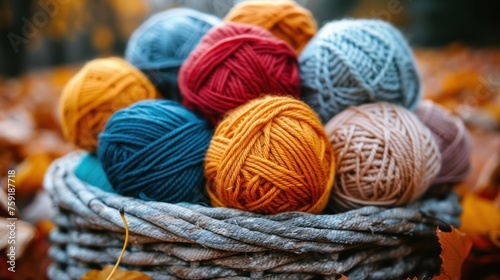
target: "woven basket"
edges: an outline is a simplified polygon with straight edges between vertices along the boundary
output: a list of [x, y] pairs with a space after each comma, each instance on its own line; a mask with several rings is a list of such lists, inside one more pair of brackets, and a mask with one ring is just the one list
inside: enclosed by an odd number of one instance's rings
[[44, 184], [58, 209], [58, 214], [53, 218], [57, 228], [50, 235], [51, 247], [49, 253], [53, 261], [48, 271], [50, 279], [77, 279], [89, 270], [99, 268], [115, 262], [120, 253], [124, 238], [124, 226], [119, 213], [120, 207], [124, 208], [130, 229], [130, 242], [120, 266], [124, 269], [132, 269], [144, 272], [155, 279], [337, 279], [342, 273], [352, 279], [402, 279], [406, 276], [429, 276], [438, 272], [440, 264], [440, 247], [435, 234], [437, 226], [446, 231], [450, 225], [458, 226], [461, 209], [456, 195], [451, 194], [443, 200], [431, 199], [420, 201], [403, 208], [366, 207], [348, 212], [334, 215], [317, 215], [293, 212], [267, 216], [231, 209], [206, 207], [198, 205], [148, 202], [105, 192], [81, 182], [72, 173], [81, 156], [73, 153], [53, 163], [46, 176]]

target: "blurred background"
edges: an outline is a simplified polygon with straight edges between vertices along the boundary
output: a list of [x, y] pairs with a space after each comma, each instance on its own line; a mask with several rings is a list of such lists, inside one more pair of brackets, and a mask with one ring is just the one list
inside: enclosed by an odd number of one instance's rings
[[[114, 54], [119, 55], [123, 54], [127, 40], [134, 29], [146, 18], [153, 13], [176, 6], [186, 6], [217, 15], [222, 19], [237, 0], [133, 0], [129, 1], [111, 0], [91, 0], [85, 1], [63, 0], [0, 0], [0, 75], [8, 77], [14, 77], [28, 70], [44, 67], [82, 62], [97, 56]], [[500, 19], [497, 15], [500, 5], [499, 1], [483, 0], [315, 0], [298, 0], [297, 2], [311, 10], [320, 26], [328, 21], [345, 17], [378, 18], [392, 22], [404, 31], [412, 45], [420, 47], [441, 47], [454, 42], [460, 42], [469, 46], [482, 47], [494, 46], [500, 44]]]
[[[0, 263], [0, 279], [46, 279], [45, 270], [49, 262], [47, 255], [47, 233], [52, 229], [50, 202], [42, 187], [43, 176], [50, 162], [73, 149], [63, 138], [60, 130], [57, 109], [58, 98], [64, 85], [85, 62], [96, 57], [122, 56], [128, 39], [137, 26], [152, 14], [172, 7], [185, 6], [213, 14], [222, 18], [238, 0], [20, 0], [0, 0], [0, 179], [5, 189], [7, 170], [16, 169], [16, 200], [19, 218], [26, 222], [19, 225], [21, 251], [18, 255], [18, 271], [15, 275], [9, 274], [4, 259]], [[500, 1], [482, 0], [296, 0], [302, 5], [312, 11], [320, 28], [325, 22], [346, 17], [383, 19], [392, 23], [402, 30], [414, 49], [423, 80], [425, 97], [441, 103], [465, 121], [474, 139], [473, 171], [467, 180], [455, 190], [463, 197], [464, 212], [461, 230], [473, 235], [474, 249], [464, 266], [463, 279], [500, 279], [497, 268], [500, 263], [500, 194], [500, 15]], [[6, 217], [6, 202], [4, 192], [0, 192], [0, 217]], [[3, 235], [6, 231], [2, 225], [0, 237], [0, 251], [5, 248]], [[6, 258], [2, 250], [0, 258]]]

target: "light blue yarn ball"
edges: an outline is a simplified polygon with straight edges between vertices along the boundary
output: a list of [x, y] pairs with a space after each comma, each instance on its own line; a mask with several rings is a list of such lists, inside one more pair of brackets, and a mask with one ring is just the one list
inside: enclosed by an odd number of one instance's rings
[[115, 192], [107, 178], [105, 173], [99, 160], [95, 154], [87, 153], [83, 155], [78, 164], [75, 168], [74, 171], [75, 176], [82, 181], [90, 185], [98, 188], [104, 191], [113, 193]]
[[334, 116], [348, 107], [381, 101], [389, 102], [413, 109], [417, 106], [422, 94], [421, 83], [414, 57], [411, 49], [401, 33], [389, 23], [379, 20], [344, 19], [326, 24], [307, 45], [299, 57], [299, 66], [303, 99], [320, 117], [323, 123], [327, 122]]
[[99, 137], [98, 156], [109, 180], [117, 193], [146, 200], [160, 201], [172, 203], [183, 202], [197, 203], [204, 200], [204, 165], [205, 155], [212, 137], [211, 129], [208, 123], [176, 102], [167, 100], [144, 100], [116, 112], [111, 117]]
[[164, 97], [173, 100], [180, 101], [180, 95], [177, 83], [178, 72], [181, 65], [209, 29], [221, 22], [217, 17], [186, 8], [175, 8], [154, 15], [142, 24], [138, 29], [134, 31], [128, 42], [125, 53], [125, 59], [145, 73]]

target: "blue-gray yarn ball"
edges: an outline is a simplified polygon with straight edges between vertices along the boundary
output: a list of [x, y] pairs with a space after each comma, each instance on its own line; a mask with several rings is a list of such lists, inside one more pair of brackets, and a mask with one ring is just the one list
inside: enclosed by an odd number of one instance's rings
[[421, 83], [412, 51], [402, 34], [395, 27], [381, 20], [360, 19], [346, 19], [327, 23], [307, 45], [299, 57], [299, 66], [303, 100], [314, 109], [324, 123], [328, 122], [331, 118], [348, 107], [381, 101], [389, 102], [414, 110], [421, 98]]
[[145, 73], [164, 97], [171, 100], [180, 101], [180, 93], [177, 84], [177, 79], [180, 66], [199, 42], [206, 32], [221, 21], [217, 17], [186, 8], [175, 8], [154, 15], [144, 22], [138, 29], [134, 31], [128, 42], [125, 53], [125, 59]]

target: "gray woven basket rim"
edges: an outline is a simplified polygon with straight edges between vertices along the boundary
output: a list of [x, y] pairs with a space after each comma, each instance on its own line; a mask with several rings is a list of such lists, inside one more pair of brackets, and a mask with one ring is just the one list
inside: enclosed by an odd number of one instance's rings
[[[53, 245], [53, 257], [55, 264], [50, 270], [53, 276], [84, 270], [81, 265], [101, 257], [101, 252], [106, 252], [107, 256], [97, 263], [108, 262], [116, 257], [123, 237], [124, 226], [119, 213], [120, 208], [124, 209], [131, 235], [130, 245], [137, 250], [166, 253], [160, 257], [151, 257], [151, 266], [162, 265], [157, 263], [161, 259], [170, 264], [163, 271], [179, 277], [204, 279], [196, 269], [205, 269], [203, 273], [212, 273], [220, 277], [261, 269], [267, 273], [294, 275], [310, 274], [327, 275], [348, 271], [352, 275], [368, 275], [375, 263], [384, 261], [377, 258], [377, 254], [400, 262], [406, 270], [387, 272], [402, 276], [418, 264], [418, 251], [427, 248], [418, 242], [434, 235], [437, 227], [447, 229], [451, 225], [458, 227], [461, 210], [457, 195], [451, 194], [444, 199], [426, 199], [407, 206], [394, 208], [366, 207], [339, 214], [317, 215], [299, 212], [289, 212], [272, 215], [262, 215], [229, 208], [215, 208], [185, 203], [174, 204], [141, 200], [106, 192], [82, 182], [74, 176], [73, 170], [82, 156], [82, 152], [74, 152], [54, 161], [47, 172], [44, 181], [44, 186], [61, 213], [53, 218], [58, 228], [50, 235]], [[302, 259], [303, 254], [317, 254], [330, 258], [328, 267]], [[131, 253], [124, 260], [124, 265], [145, 266]], [[57, 265], [65, 263], [68, 256], [70, 260], [80, 263], [66, 271]], [[346, 251], [355, 252], [344, 259], [335, 260]], [[253, 255], [253, 262], [246, 259], [247, 253]], [[202, 267], [196, 268], [202, 262]]]

